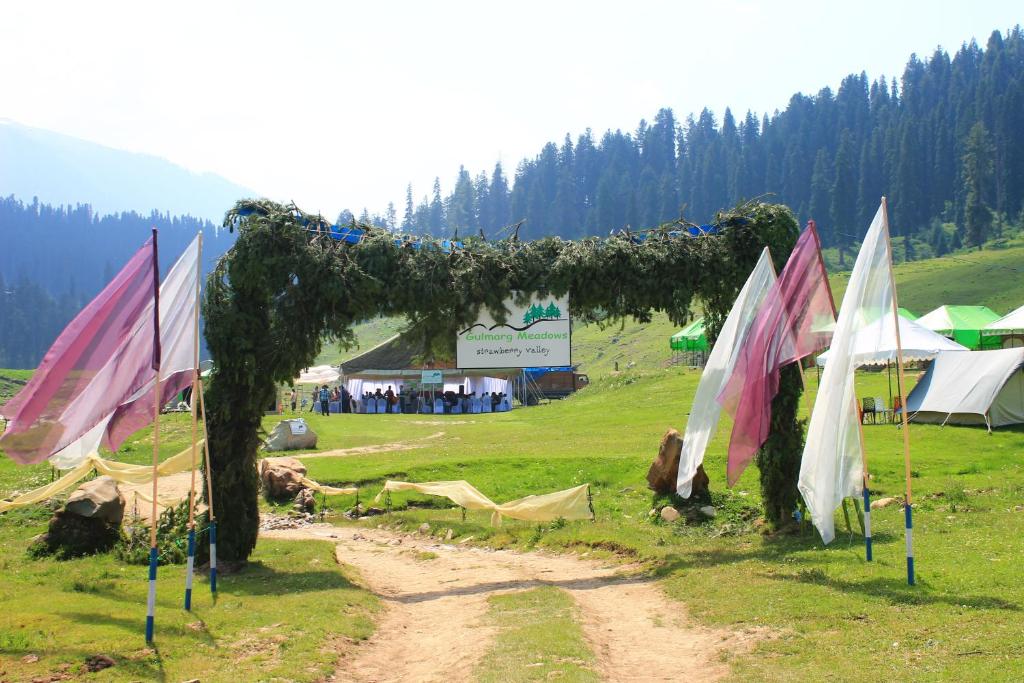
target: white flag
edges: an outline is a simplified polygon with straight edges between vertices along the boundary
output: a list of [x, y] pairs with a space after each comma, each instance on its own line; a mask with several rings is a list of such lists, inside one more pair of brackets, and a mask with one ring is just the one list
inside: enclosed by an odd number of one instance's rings
[[[888, 247], [888, 231], [882, 206], [880, 207], [865, 237], [840, 308], [827, 363], [823, 372], [807, 434], [800, 470], [799, 489], [824, 543], [828, 544], [834, 537], [834, 513], [845, 497], [858, 496], [863, 493], [863, 457], [854, 376], [857, 364], [856, 347], [859, 334], [863, 335], [868, 327], [885, 316], [893, 318], [893, 299], [891, 285], [891, 262]], [[884, 326], [876, 324], [875, 328], [880, 335]]]
[[685, 499], [692, 494], [692, 480], [704, 458], [706, 448], [717, 427], [721, 411], [717, 398], [728, 382], [752, 324], [763, 301], [776, 279], [776, 277], [767, 246], [763, 251], [754, 269], [746, 281], [725, 321], [708, 359], [700, 379], [685, 431], [677, 476], [677, 493]]

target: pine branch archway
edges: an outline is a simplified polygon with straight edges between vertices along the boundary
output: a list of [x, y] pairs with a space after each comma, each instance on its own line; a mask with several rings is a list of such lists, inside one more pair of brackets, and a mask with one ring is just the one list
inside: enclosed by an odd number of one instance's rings
[[[795, 242], [799, 227], [787, 207], [754, 202], [717, 215], [712, 233], [695, 236], [673, 223], [637, 236], [627, 232], [570, 242], [552, 236], [531, 242], [468, 240], [458, 248], [440, 240], [398, 240], [391, 232], [364, 226], [360, 240], [339, 240], [325, 221], [291, 207], [264, 200], [238, 202], [227, 214], [224, 226], [239, 233], [236, 242], [209, 277], [204, 299], [205, 337], [215, 363], [207, 399], [208, 423], [219, 528], [219, 553], [225, 560], [244, 561], [255, 547], [258, 529], [258, 483], [256, 463], [262, 417], [279, 384], [289, 382], [316, 358], [324, 341], [352, 343], [355, 323], [380, 315], [408, 317], [411, 333], [421, 338], [429, 349], [450, 353], [457, 330], [473, 323], [482, 305], [501, 319], [504, 300], [517, 292], [570, 295], [573, 317], [589, 321], [630, 317], [648, 322], [653, 312], [664, 312], [677, 325], [687, 323], [694, 298], [702, 301], [712, 340], [764, 246], [769, 246], [777, 263], [784, 262]], [[797, 493], [794, 458], [798, 468], [801, 427], [795, 418], [800, 376], [784, 371], [770, 438], [758, 460], [772, 463], [765, 492], [766, 512], [775, 522], [794, 508]]]

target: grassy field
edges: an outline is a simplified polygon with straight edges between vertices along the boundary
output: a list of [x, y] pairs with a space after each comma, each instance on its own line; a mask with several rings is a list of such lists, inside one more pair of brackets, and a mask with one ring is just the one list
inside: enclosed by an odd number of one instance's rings
[[[913, 426], [918, 586], [905, 586], [901, 510], [897, 505], [874, 512], [876, 562], [866, 564], [857, 525], [849, 535], [838, 515], [839, 538], [826, 549], [811, 530], [795, 536], [765, 537], [755, 527], [759, 495], [755, 469], [750, 469], [732, 492], [724, 487], [724, 457], [729, 427], [724, 424], [711, 447], [707, 463], [719, 516], [699, 527], [651, 521], [647, 513], [656, 502], [642, 480], [664, 428], [683, 425], [697, 376], [683, 369], [602, 379], [572, 399], [537, 408], [432, 427], [446, 433], [427, 448], [384, 455], [309, 460], [310, 476], [323, 482], [354, 483], [374, 493], [385, 477], [411, 480], [466, 479], [496, 501], [592, 482], [598, 521], [544, 526], [510, 523], [495, 530], [483, 514], [469, 513], [466, 523], [442, 501], [411, 495], [393, 495], [396, 517], [411, 527], [425, 521], [493, 545], [595, 550], [645, 562], [700, 619], [719, 625], [767, 627], [775, 636], [737, 663], [739, 678], [762, 677], [768, 660], [776, 680], [814, 679], [827, 671], [838, 680], [862, 680], [866, 671], [913, 677], [1011, 679], [1024, 675], [1017, 655], [1024, 597], [1016, 566], [1021, 550], [1019, 531], [1024, 521], [1024, 433], [1016, 429], [986, 434], [985, 430], [959, 427]], [[866, 435], [876, 496], [899, 496], [903, 492], [901, 435], [892, 425], [868, 425]], [[350, 416], [313, 419], [313, 427], [331, 443], [346, 442], [346, 432], [363, 433], [365, 422], [378, 423], [382, 441], [415, 437], [424, 428], [414, 416]], [[863, 374], [859, 394], [886, 395], [885, 376]], [[352, 501], [339, 499], [333, 505], [343, 507]]]
[[[902, 511], [897, 504], [874, 512], [876, 562], [866, 563], [856, 521], [850, 533], [838, 513], [836, 542], [825, 548], [811, 528], [791, 535], [764, 535], [758, 523], [760, 494], [754, 466], [731, 491], [724, 486], [725, 450], [731, 425], [724, 419], [706, 457], [717, 517], [699, 524], [665, 524], [648, 512], [666, 502], [647, 491], [644, 476], [665, 428], [684, 426], [699, 374], [668, 363], [671, 326], [662, 316], [646, 326], [576, 327], [574, 357], [593, 385], [569, 399], [509, 413], [473, 416], [306, 415], [322, 450], [421, 440], [421, 449], [307, 460], [311, 477], [327, 484], [358, 484], [365, 503], [386, 479], [466, 479], [497, 502], [591, 482], [597, 521], [539, 525], [510, 521], [495, 529], [484, 512], [461, 515], [440, 499], [395, 493], [390, 524], [454, 529], [455, 538], [500, 547], [541, 547], [640, 562], [698, 621], [717, 626], [762, 628], [767, 637], [750, 653], [731, 659], [735, 680], [1021, 680], [1024, 672], [1019, 652], [1024, 623], [1024, 590], [1019, 571], [1024, 523], [1024, 430], [912, 425], [918, 586], [905, 585]], [[0, 675], [19, 681], [66, 667], [75, 672], [90, 654], [111, 654], [118, 666], [96, 675], [97, 680], [167, 679], [252, 680], [279, 677], [314, 681], [331, 669], [333, 641], [370, 634], [376, 599], [350, 584], [345, 569], [334, 564], [329, 545], [261, 542], [252, 568], [223, 580], [223, 597], [213, 608], [201, 583], [196, 614], [180, 610], [182, 569], [161, 569], [157, 650], [142, 648], [145, 568], [120, 566], [109, 556], [59, 563], [26, 557], [28, 539], [44, 530], [48, 512], [39, 508], [0, 517], [0, 600]], [[566, 680], [593, 680], [592, 655], [583, 644], [565, 594], [548, 588], [492, 599], [491, 616], [500, 633], [478, 675], [479, 680], [541, 680], [556, 661]], [[1004, 313], [1024, 300], [1010, 268], [1024, 267], [1024, 248], [956, 256], [982, 265], [950, 260], [907, 264], [897, 269], [902, 303], [920, 314], [942, 303], [983, 303]], [[875, 496], [901, 496], [903, 491], [902, 434], [892, 425], [867, 425], [865, 431]], [[0, 458], [0, 491], [4, 495], [49, 481], [47, 466], [20, 468]], [[167, 456], [183, 447], [188, 437], [188, 418], [178, 415], [163, 421], [162, 453]], [[857, 395], [887, 396], [885, 373], [860, 373]], [[152, 434], [146, 429], [131, 439], [121, 459], [145, 462]], [[328, 520], [341, 525], [354, 496], [328, 498]], [[817, 374], [807, 373], [813, 394]]]

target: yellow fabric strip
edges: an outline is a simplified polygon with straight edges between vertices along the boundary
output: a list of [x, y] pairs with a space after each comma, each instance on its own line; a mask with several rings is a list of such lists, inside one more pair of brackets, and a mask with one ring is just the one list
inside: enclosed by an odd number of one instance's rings
[[306, 487], [326, 495], [351, 495], [358, 492], [358, 488], [339, 488], [323, 485], [317, 482], [302, 476], [301, 481]]
[[466, 481], [449, 481], [414, 483], [388, 480], [374, 501], [379, 502], [386, 492], [413, 491], [428, 495], [446, 497], [461, 507], [473, 510], [491, 510], [493, 525], [500, 525], [502, 517], [531, 521], [553, 521], [560, 518], [571, 520], [593, 519], [588, 496], [589, 484], [585, 484], [566, 490], [540, 495], [529, 496], [500, 505], [496, 504]]
[[82, 463], [52, 483], [21, 495], [9, 501], [0, 501], [0, 513], [8, 510], [33, 504], [47, 500], [73, 487], [90, 473], [93, 468], [91, 461], [87, 460]]
[[[0, 501], [0, 513], [14, 508], [21, 507], [47, 500], [71, 488], [94, 470], [100, 474], [112, 477], [119, 483], [140, 484], [152, 482], [152, 468], [147, 465], [133, 465], [105, 459], [93, 454], [76, 467], [52, 483], [21, 495], [10, 501]], [[166, 476], [190, 470], [192, 462], [191, 458], [192, 450], [191, 445], [183, 451], [157, 465], [158, 476]], [[203, 439], [197, 443], [197, 449], [202, 449]]]

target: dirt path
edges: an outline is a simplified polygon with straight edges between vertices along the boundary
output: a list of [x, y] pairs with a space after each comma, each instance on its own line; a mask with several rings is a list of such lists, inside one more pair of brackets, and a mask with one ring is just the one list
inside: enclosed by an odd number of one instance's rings
[[568, 592], [578, 605], [583, 634], [596, 657], [598, 673], [607, 681], [668, 681], [672, 680], [715, 681], [727, 674], [728, 669], [719, 656], [722, 651], [747, 648], [756, 638], [755, 634], [705, 629], [689, 621], [681, 604], [669, 600], [653, 581], [636, 573], [637, 567], [611, 565], [574, 556], [536, 552], [522, 553], [444, 544], [426, 537], [375, 530], [358, 530], [316, 525], [304, 529], [261, 532], [267, 538], [318, 539], [335, 541], [338, 561], [358, 568], [365, 586], [380, 596], [386, 608], [370, 641], [344, 651], [335, 680], [348, 682], [437, 681], [452, 683], [472, 680], [472, 671], [487, 652], [495, 634], [485, 618], [488, 596], [545, 585], [556, 586]]
[[[191, 486], [191, 472], [182, 472], [175, 474], [158, 478], [158, 514], [163, 512], [166, 508], [166, 504], [175, 505], [188, 498]], [[148, 482], [143, 484], [128, 484], [122, 483], [118, 485], [126, 501], [125, 523], [129, 522], [133, 513], [137, 513], [140, 518], [148, 522], [151, 517], [152, 507], [151, 503], [152, 483]], [[203, 473], [197, 471], [196, 486], [201, 496], [203, 481]], [[201, 502], [197, 502], [197, 510], [201, 512], [206, 508]]]
[[443, 437], [446, 432], [440, 431], [414, 441], [405, 441], [334, 450], [293, 455], [289, 453], [283, 453], [289, 457], [304, 458], [339, 457], [411, 450], [428, 447], [430, 441]]

